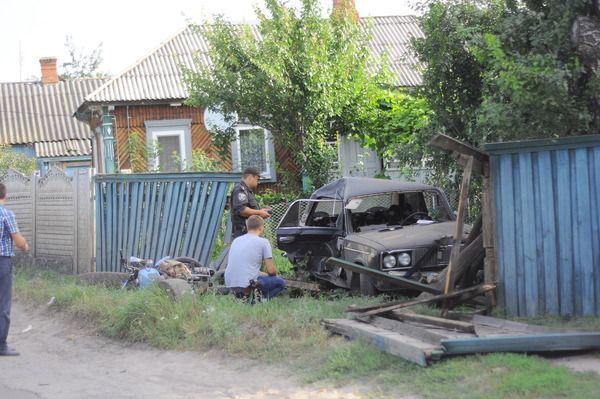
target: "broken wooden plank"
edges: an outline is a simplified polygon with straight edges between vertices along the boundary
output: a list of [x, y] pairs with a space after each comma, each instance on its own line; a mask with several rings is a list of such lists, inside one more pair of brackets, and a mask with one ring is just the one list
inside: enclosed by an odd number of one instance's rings
[[470, 156], [472, 157], [482, 164], [489, 162], [489, 155], [486, 153], [472, 146], [449, 136], [442, 134], [437, 134], [430, 140], [429, 145], [433, 147], [444, 151], [453, 152], [460, 155]]
[[540, 352], [563, 351], [588, 350], [600, 348], [600, 332], [581, 332], [577, 333], [544, 333], [521, 335], [492, 336], [462, 339], [454, 339], [442, 340], [441, 343], [445, 350], [445, 355], [456, 355], [478, 353], [509, 352]]
[[374, 345], [379, 349], [387, 353], [400, 357], [424, 367], [426, 367], [430, 358], [439, 354], [441, 347], [424, 342], [399, 333], [390, 331], [357, 321], [344, 319], [325, 319], [320, 322], [328, 329], [333, 332], [347, 337], [351, 339], [360, 339]]
[[379, 280], [397, 285], [404, 288], [417, 290], [422, 292], [426, 292], [435, 294], [439, 294], [440, 290], [430, 285], [420, 283], [413, 280], [391, 275], [388, 273], [366, 267], [353, 263], [345, 261], [341, 259], [331, 257], [326, 260], [326, 264], [330, 266], [337, 266], [360, 274], [364, 274]]
[[498, 318], [480, 315], [474, 315], [471, 320], [472, 324], [475, 326], [475, 330], [478, 335], [520, 334], [555, 332], [583, 332], [578, 330], [554, 327], [540, 326]]
[[404, 321], [412, 321], [430, 325], [444, 328], [449, 330], [467, 333], [475, 333], [475, 327], [472, 323], [461, 321], [418, 314], [410, 312], [392, 311], [391, 313], [391, 317]]
[[320, 288], [319, 284], [313, 283], [304, 282], [295, 280], [284, 279], [285, 285], [286, 287], [290, 288], [294, 288], [315, 292], [320, 292]]
[[474, 157], [470, 156], [463, 173], [460, 192], [457, 217], [450, 258], [446, 274], [446, 279], [443, 293], [447, 295], [450, 289], [454, 288], [454, 282], [453, 267], [456, 267], [460, 254], [464, 231], [463, 230], [466, 213], [466, 205], [468, 197]]
[[467, 294], [480, 295], [490, 290], [495, 289], [495, 285], [487, 284], [483, 284], [445, 294], [438, 295], [427, 298], [408, 301], [398, 301], [378, 304], [353, 307], [345, 309], [349, 312], [364, 312], [361, 316], [372, 316], [388, 312], [393, 310], [416, 305], [444, 301], [442, 300], [455, 298]]
[[365, 320], [370, 325], [408, 336], [433, 345], [440, 345], [441, 340], [455, 338], [450, 332], [429, 329], [423, 326], [420, 326], [383, 317], [376, 316], [371, 318], [365, 319], [360, 317], [356, 318], [361, 321]]

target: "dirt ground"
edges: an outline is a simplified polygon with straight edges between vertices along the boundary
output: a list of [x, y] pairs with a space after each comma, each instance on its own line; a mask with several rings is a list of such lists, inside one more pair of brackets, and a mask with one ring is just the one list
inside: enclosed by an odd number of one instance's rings
[[20, 352], [21, 356], [0, 358], [0, 398], [22, 399], [81, 398], [235, 398], [252, 399], [275, 398], [312, 398], [321, 399], [373, 397], [378, 395], [367, 387], [347, 387], [339, 388], [302, 385], [289, 371], [238, 359], [232, 359], [216, 353], [205, 354], [194, 352], [163, 351], [140, 344], [130, 344], [99, 337], [54, 313], [46, 314], [43, 307], [36, 309], [15, 302], [13, 306], [9, 344]]
[[[377, 390], [367, 386], [328, 387], [304, 385], [287, 370], [263, 365], [256, 362], [230, 358], [218, 353], [181, 352], [160, 350], [141, 344], [131, 344], [112, 340], [94, 335], [88, 330], [56, 313], [47, 313], [44, 306], [36, 308], [14, 303], [9, 343], [22, 354], [18, 357], [0, 357], [0, 398], [20, 399], [119, 398], [158, 398], [162, 399], [197, 398], [229, 398], [252, 399], [283, 398], [348, 399], [380, 397]], [[600, 353], [563, 357], [555, 357], [550, 360], [578, 371], [594, 371], [600, 374]], [[409, 395], [403, 399], [415, 399]]]

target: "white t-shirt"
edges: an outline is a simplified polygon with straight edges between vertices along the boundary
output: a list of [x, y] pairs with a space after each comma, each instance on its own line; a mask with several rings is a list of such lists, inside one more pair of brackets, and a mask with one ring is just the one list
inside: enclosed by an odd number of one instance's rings
[[228, 257], [227, 267], [224, 275], [226, 287], [248, 287], [250, 280], [256, 280], [259, 274], [260, 269], [264, 259], [272, 258], [272, 252], [270, 243], [267, 239], [251, 234], [246, 234], [237, 238], [232, 242]]

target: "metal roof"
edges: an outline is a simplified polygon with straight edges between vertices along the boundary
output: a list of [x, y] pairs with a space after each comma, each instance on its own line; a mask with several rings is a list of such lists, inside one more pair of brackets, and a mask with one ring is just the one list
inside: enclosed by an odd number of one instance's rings
[[92, 151], [90, 139], [82, 139], [80, 140], [69, 140], [49, 142], [38, 142], [34, 143], [34, 146], [37, 157], [44, 158], [71, 156], [81, 156], [90, 155]]
[[[188, 93], [183, 82], [179, 66], [184, 65], [189, 68], [194, 69], [194, 54], [205, 64], [210, 63], [208, 42], [200, 32], [204, 27], [199, 31], [192, 27], [187, 27], [160, 45], [129, 68], [106, 83], [85, 98], [86, 103], [108, 103], [165, 100], [178, 100], [188, 98]], [[380, 55], [387, 51], [391, 70], [397, 86], [413, 87], [421, 84], [421, 68], [409, 45], [413, 37], [424, 37], [416, 16], [387, 16], [366, 18], [361, 20], [362, 25], [371, 27], [372, 37], [370, 47], [374, 54]], [[257, 25], [249, 25], [255, 37], [260, 37]]]
[[[79, 140], [88, 141], [92, 134], [90, 127], [85, 123], [77, 120], [73, 115], [77, 108], [83, 101], [86, 95], [98, 88], [106, 80], [98, 79], [77, 79], [68, 81], [61, 81], [55, 84], [46, 84], [29, 82], [9, 83], [0, 83], [0, 144], [12, 144], [53, 143], [54, 153], [60, 148], [68, 150], [71, 144], [61, 143], [67, 141]], [[74, 146], [78, 152], [87, 146], [78, 144]], [[70, 151], [56, 156], [67, 156], [72, 155]], [[40, 147], [49, 146], [49, 144]]]
[[389, 59], [389, 66], [395, 80], [395, 84], [400, 87], [414, 87], [422, 84], [422, 78], [421, 71], [423, 67], [419, 61], [411, 47], [411, 42], [413, 38], [420, 38], [425, 37], [421, 29], [419, 19], [415, 16], [383, 16], [363, 19], [361, 21], [364, 25], [369, 26], [371, 30], [372, 39], [370, 44], [370, 48], [374, 55], [381, 56], [385, 51]]

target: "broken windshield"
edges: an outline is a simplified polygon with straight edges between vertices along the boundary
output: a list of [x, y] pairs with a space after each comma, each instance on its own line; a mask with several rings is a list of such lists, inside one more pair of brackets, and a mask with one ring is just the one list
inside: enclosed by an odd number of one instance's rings
[[349, 213], [351, 224], [351, 231], [357, 232], [368, 230], [385, 228], [391, 226], [404, 226], [414, 224], [427, 224], [451, 220], [447, 207], [439, 192], [435, 190], [403, 192], [390, 192], [352, 198], [346, 205], [345, 209]]

